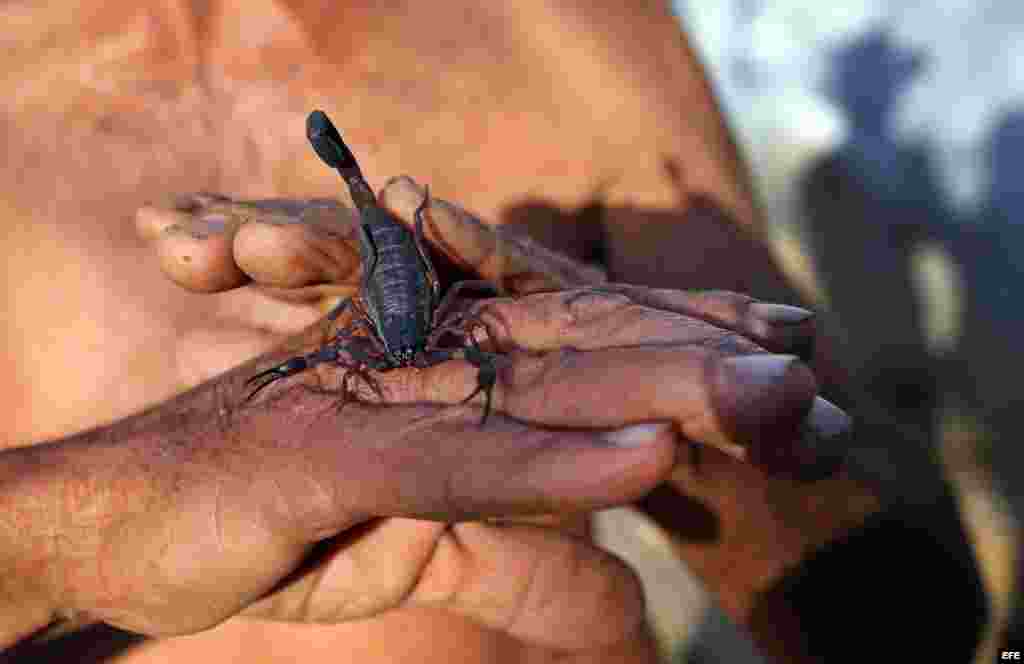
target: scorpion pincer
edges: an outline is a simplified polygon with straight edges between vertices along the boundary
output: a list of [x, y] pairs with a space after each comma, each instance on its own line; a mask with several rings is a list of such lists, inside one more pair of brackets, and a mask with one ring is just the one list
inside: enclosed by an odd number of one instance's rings
[[[441, 300], [438, 277], [425, 246], [422, 215], [431, 202], [428, 190], [415, 213], [415, 230], [411, 231], [379, 204], [363, 175], [354, 156], [327, 115], [316, 109], [307, 118], [307, 136], [317, 154], [329, 166], [337, 170], [345, 181], [359, 213], [358, 230], [361, 248], [361, 284], [357, 296], [344, 300], [326, 316], [331, 322], [351, 307], [355, 314], [353, 320], [313, 353], [295, 357], [251, 377], [246, 384], [258, 384], [247, 400], [271, 383], [326, 362], [333, 362], [347, 369], [342, 385], [348, 397], [348, 376], [360, 376], [380, 395], [380, 390], [364, 370], [386, 371], [406, 367], [425, 368], [450, 359], [463, 358], [478, 368], [477, 387], [462, 403], [484, 392], [484, 409], [480, 426], [485, 424], [491, 409], [491, 394], [497, 378], [497, 355], [481, 350], [472, 334], [464, 332], [468, 318], [459, 313], [446, 320], [458, 293], [469, 288], [496, 293], [496, 289], [486, 281], [462, 281], [454, 283]], [[464, 347], [444, 348], [438, 346], [438, 340], [447, 333], [461, 333], [470, 343]], [[366, 335], [355, 335], [360, 328]]]

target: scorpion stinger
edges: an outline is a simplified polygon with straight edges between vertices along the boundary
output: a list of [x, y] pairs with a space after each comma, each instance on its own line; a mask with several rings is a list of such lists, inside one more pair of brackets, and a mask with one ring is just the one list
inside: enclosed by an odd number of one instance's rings
[[307, 119], [307, 137], [319, 157], [329, 166], [339, 171], [349, 188], [354, 202], [361, 211], [365, 208], [377, 205], [376, 197], [366, 181], [352, 152], [344, 142], [340, 134], [326, 114], [319, 110], [314, 110]]

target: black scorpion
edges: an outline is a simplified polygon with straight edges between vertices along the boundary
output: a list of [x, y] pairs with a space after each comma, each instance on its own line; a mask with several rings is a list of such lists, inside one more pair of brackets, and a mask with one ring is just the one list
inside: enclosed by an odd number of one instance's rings
[[[450, 359], [463, 358], [478, 368], [477, 386], [463, 403], [484, 392], [484, 410], [480, 425], [485, 425], [491, 409], [491, 394], [497, 378], [497, 356], [481, 350], [472, 334], [462, 332], [470, 345], [457, 348], [441, 348], [437, 344], [444, 334], [461, 332], [474, 319], [458, 313], [446, 321], [459, 293], [471, 287], [495, 294], [496, 290], [489, 282], [461, 281], [450, 286], [442, 301], [438, 277], [425, 247], [423, 228], [423, 214], [430, 204], [429, 190], [425, 190], [423, 200], [415, 212], [415, 231], [411, 232], [388, 211], [381, 207], [363, 175], [354, 156], [331, 121], [322, 111], [316, 110], [307, 119], [307, 136], [317, 154], [329, 166], [338, 170], [348, 187], [359, 214], [358, 231], [360, 239], [362, 272], [360, 289], [356, 297], [346, 298], [326, 316], [331, 322], [351, 307], [356, 314], [351, 323], [315, 352], [295, 357], [251, 377], [246, 384], [259, 383], [248, 399], [273, 382], [326, 362], [334, 362], [348, 369], [342, 383], [347, 397], [349, 376], [361, 376], [380, 396], [380, 390], [364, 370], [384, 371], [406, 367], [425, 368]], [[367, 332], [365, 336], [354, 334], [359, 328]]]

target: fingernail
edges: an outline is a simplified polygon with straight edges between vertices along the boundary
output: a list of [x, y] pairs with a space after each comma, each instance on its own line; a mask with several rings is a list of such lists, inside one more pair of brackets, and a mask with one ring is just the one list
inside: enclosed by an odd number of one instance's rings
[[738, 382], [755, 390], [761, 387], [779, 382], [795, 362], [799, 361], [796, 356], [790, 355], [760, 353], [749, 355], [729, 357], [721, 360], [722, 367], [733, 374], [733, 378]]
[[830, 402], [820, 397], [816, 397], [804, 424], [801, 437], [792, 451], [791, 467], [784, 473], [799, 481], [810, 482], [825, 479], [834, 475], [844, 463], [852, 438], [852, 420], [846, 413]]
[[228, 220], [226, 216], [222, 214], [212, 213], [200, 217], [197, 224], [198, 228], [207, 233], [218, 233], [222, 232], [226, 229]]
[[749, 310], [752, 315], [773, 325], [785, 326], [798, 324], [806, 321], [815, 316], [813, 312], [799, 307], [787, 305], [761, 302], [751, 303]]
[[637, 447], [653, 443], [660, 436], [665, 434], [671, 427], [671, 423], [661, 422], [632, 425], [617, 429], [600, 433], [601, 437], [610, 444], [619, 447]]
[[804, 441], [807, 446], [819, 456], [842, 456], [847, 453], [852, 437], [853, 426], [851, 417], [842, 410], [824, 398], [816, 397], [814, 403], [806, 421]]
[[222, 215], [208, 215], [200, 218], [190, 218], [165, 228], [164, 232], [170, 234], [183, 234], [200, 241], [206, 240], [215, 235], [222, 235], [227, 227], [227, 219]]
[[809, 369], [795, 355], [769, 354], [756, 354], [718, 359], [711, 373], [712, 403], [721, 425], [733, 441], [749, 449], [754, 456], [764, 453], [769, 454], [780, 446], [792, 447], [793, 441], [799, 434], [817, 388], [816, 382]]
[[748, 312], [748, 332], [767, 348], [771, 350], [791, 353], [805, 360], [811, 360], [814, 352], [814, 313], [803, 308], [787, 305], [759, 302], [751, 303]]

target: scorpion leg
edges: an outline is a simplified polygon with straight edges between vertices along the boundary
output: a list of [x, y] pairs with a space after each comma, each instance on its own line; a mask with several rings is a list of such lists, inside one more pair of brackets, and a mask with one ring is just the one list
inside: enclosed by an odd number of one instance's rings
[[454, 283], [449, 288], [442, 299], [440, 295], [440, 281], [427, 251], [424, 230], [424, 212], [429, 208], [431, 199], [429, 193], [429, 187], [425, 185], [424, 190], [424, 198], [415, 212], [414, 239], [418, 252], [424, 265], [433, 295], [434, 325], [442, 319], [455, 302], [455, 298], [462, 290], [474, 289], [494, 295], [500, 294], [499, 289], [490, 282], [483, 280], [465, 280]]
[[492, 393], [497, 380], [498, 355], [480, 350], [475, 340], [471, 337], [472, 345], [463, 349], [463, 358], [478, 368], [477, 381], [477, 388], [459, 404], [466, 404], [478, 394], [482, 392], [484, 396], [484, 410], [479, 426], [484, 427], [491, 411]]
[[471, 338], [471, 345], [463, 348], [453, 349], [430, 349], [423, 351], [417, 359], [416, 366], [420, 368], [425, 368], [452, 359], [463, 359], [478, 368], [477, 381], [477, 387], [458, 404], [463, 406], [483, 391], [484, 397], [484, 411], [479, 426], [484, 427], [491, 411], [492, 393], [497, 380], [499, 360], [500, 355], [481, 350], [475, 340]]
[[353, 306], [354, 298], [350, 297], [342, 301], [328, 312], [325, 318], [327, 321], [332, 322], [336, 319], [349, 308]]
[[494, 295], [498, 294], [498, 290], [489, 282], [481, 280], [465, 280], [453, 284], [447, 291], [443, 300], [435, 311], [432, 324], [432, 331], [427, 340], [427, 348], [435, 346], [440, 338], [447, 333], [458, 332], [462, 333], [464, 337], [472, 337], [471, 333], [466, 331], [466, 328], [485, 327], [484, 323], [476, 313], [459, 312], [449, 316], [449, 312], [455, 305], [457, 296], [464, 290], [476, 290], [480, 292], [486, 292]]
[[434, 326], [438, 325], [455, 305], [456, 299], [463, 291], [470, 290], [475, 290], [479, 292], [485, 292], [493, 296], [499, 295], [499, 291], [492, 283], [484, 280], [464, 280], [455, 283], [448, 289], [443, 298], [435, 310], [433, 321]]
[[325, 362], [336, 361], [339, 356], [338, 347], [333, 344], [325, 346], [317, 351], [306, 355], [294, 357], [276, 366], [261, 372], [249, 378], [244, 384], [248, 385], [259, 383], [251, 393], [245, 398], [244, 403], [249, 401], [257, 394], [273, 382], [301, 372], [312, 367]]
[[[343, 350], [357, 361], [378, 369], [378, 363], [358, 346], [358, 342], [364, 338], [353, 335], [353, 331], [359, 328], [370, 329], [369, 323], [364, 318], [358, 318], [350, 323], [346, 328], [340, 331], [326, 344], [317, 351], [304, 355], [291, 358], [280, 364], [263, 371], [247, 379], [246, 385], [259, 383], [251, 393], [246, 397], [245, 402], [249, 401], [258, 393], [273, 382], [301, 372], [326, 362], [339, 362], [351, 371], [353, 367], [344, 362], [340, 352]], [[328, 318], [335, 317], [351, 306], [356, 307], [351, 297], [340, 304], [328, 314]], [[368, 381], [378, 394], [379, 390], [372, 382]], [[349, 343], [342, 347], [343, 342]]]
[[[350, 297], [344, 299], [331, 309], [321, 321], [325, 333], [324, 344], [332, 342], [337, 336], [337, 331], [332, 337], [331, 330], [334, 322], [347, 310], [352, 309], [356, 309], [356, 302], [354, 297]], [[357, 318], [351, 321], [345, 329], [350, 330], [354, 329], [364, 322]]]
[[335, 406], [335, 414], [340, 415], [348, 404], [354, 400], [358, 400], [358, 392], [354, 384], [356, 379], [361, 379], [377, 396], [383, 400], [383, 396], [379, 386], [372, 376], [368, 374], [363, 366], [358, 364], [348, 367], [342, 379], [342, 393], [341, 398]]
[[429, 186], [425, 185], [424, 190], [424, 198], [416, 210], [414, 216], [415, 221], [413, 238], [431, 289], [432, 306], [436, 312], [440, 295], [440, 281], [425, 246], [423, 214], [430, 204]]

